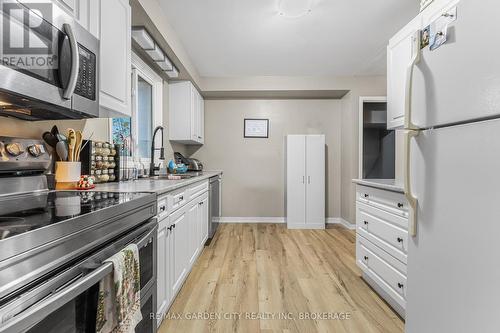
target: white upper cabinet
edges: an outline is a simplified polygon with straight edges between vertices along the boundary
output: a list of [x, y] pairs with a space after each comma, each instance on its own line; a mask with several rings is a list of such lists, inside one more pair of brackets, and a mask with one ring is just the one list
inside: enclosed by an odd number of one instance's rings
[[388, 129], [402, 128], [404, 126], [405, 114], [405, 106], [407, 94], [407, 90], [411, 82], [410, 72], [408, 70], [412, 60], [413, 48], [413, 40], [416, 32], [423, 29], [438, 18], [442, 13], [443, 8], [459, 1], [460, 0], [434, 0], [426, 9], [419, 14], [390, 40], [387, 50], [387, 124]]
[[53, 0], [53, 3], [73, 17], [82, 27], [88, 31], [95, 37], [99, 39], [100, 13], [100, 6], [101, 0]]
[[170, 140], [186, 144], [195, 144], [199, 145], [204, 143], [204, 101], [201, 95], [191, 82], [186, 81], [169, 84], [169, 110]]
[[67, 2], [71, 2], [75, 1], [75, 17], [81, 26], [83, 27], [98, 39], [100, 38], [100, 4], [101, 0], [61, 0]]
[[416, 31], [421, 28], [421, 16], [418, 16], [413, 20], [393, 37], [390, 41], [387, 50], [387, 125], [388, 129], [402, 128], [404, 124], [406, 91], [407, 81], [407, 69], [411, 62], [412, 48], [412, 39]]
[[76, 18], [77, 18], [78, 5], [79, 5], [80, 0], [56, 0], [57, 3]]
[[120, 116], [127, 117], [131, 117], [131, 9], [128, 0], [106, 0], [100, 2], [100, 103], [101, 107], [100, 114], [101, 117]]

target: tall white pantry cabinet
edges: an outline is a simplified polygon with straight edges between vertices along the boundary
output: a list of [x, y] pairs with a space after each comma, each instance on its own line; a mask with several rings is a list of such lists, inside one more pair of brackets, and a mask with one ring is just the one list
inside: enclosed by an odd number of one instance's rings
[[325, 229], [325, 135], [289, 135], [285, 138], [286, 166], [286, 183], [285, 198], [287, 227], [290, 229]]

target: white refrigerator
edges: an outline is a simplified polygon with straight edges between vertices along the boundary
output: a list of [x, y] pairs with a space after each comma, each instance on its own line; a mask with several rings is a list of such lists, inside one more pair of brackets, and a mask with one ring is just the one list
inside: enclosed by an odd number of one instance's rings
[[407, 86], [406, 125], [407, 131], [405, 192], [414, 209], [410, 217], [411, 236], [408, 245], [408, 280], [406, 318], [406, 333], [441, 333], [500, 332], [500, 262], [496, 260], [500, 254], [500, 43], [498, 36], [500, 29], [500, 2], [496, 0], [460, 0], [442, 12], [442, 17], [457, 16], [447, 27], [447, 42], [440, 47], [431, 51], [428, 45], [419, 52], [421, 39], [416, 37], [413, 47], [414, 60], [409, 66]]

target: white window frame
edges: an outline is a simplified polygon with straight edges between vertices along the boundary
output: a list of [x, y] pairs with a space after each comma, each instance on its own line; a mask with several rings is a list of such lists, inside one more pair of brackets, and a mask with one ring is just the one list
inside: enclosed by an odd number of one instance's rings
[[[138, 105], [138, 101], [136, 97], [138, 77], [142, 78], [152, 86], [152, 108], [153, 112], [152, 119], [152, 131], [158, 126], [163, 125], [163, 79], [148, 65], [134, 52], [132, 52], [132, 122], [132, 126], [131, 131], [132, 139], [134, 142], [134, 147], [138, 147], [138, 124], [137, 119]], [[140, 162], [145, 165], [149, 165], [151, 162], [151, 158], [141, 158]], [[161, 142], [157, 141], [156, 145], [159, 149], [161, 146]], [[133, 150], [133, 157], [136, 158], [137, 151]]]

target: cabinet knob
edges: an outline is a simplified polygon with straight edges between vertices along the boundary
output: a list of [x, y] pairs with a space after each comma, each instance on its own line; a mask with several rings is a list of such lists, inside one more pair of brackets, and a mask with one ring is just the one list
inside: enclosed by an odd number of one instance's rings
[[399, 243], [402, 243], [403, 241], [404, 240], [400, 237], [398, 237], [397, 240]]
[[404, 284], [400, 283], [398, 283], [398, 288], [402, 289], [404, 286]]
[[364, 256], [364, 259], [365, 261], [368, 260], [368, 256]]
[[401, 203], [399, 203], [397, 204], [398, 208], [402, 208], [404, 205]]
[[364, 194], [364, 197], [367, 198], [370, 196], [368, 194]]
[[184, 198], [185, 197], [181, 196], [180, 195], [179, 200], [183, 200]]
[[370, 223], [368, 221], [364, 221], [364, 225], [368, 225]]
[[160, 212], [163, 212], [167, 209], [166, 208], [165, 206], [161, 206], [160, 208]]
[[173, 227], [171, 228], [174, 228], [175, 230], [176, 224], [175, 224], [171, 226]]
[[172, 230], [172, 226], [170, 226], [167, 228], [170, 232]]

